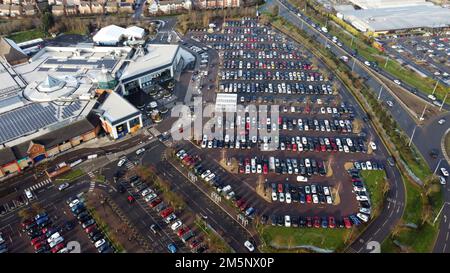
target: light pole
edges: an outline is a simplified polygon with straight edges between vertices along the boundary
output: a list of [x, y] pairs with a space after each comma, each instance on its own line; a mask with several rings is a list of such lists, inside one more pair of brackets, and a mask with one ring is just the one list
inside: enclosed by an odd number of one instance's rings
[[414, 136], [415, 132], [417, 128], [417, 124], [414, 128], [414, 129], [410, 138], [410, 140], [408, 146], [409, 147], [410, 147]]
[[352, 71], [351, 69], [352, 73], [354, 71], [355, 61], [356, 63], [356, 58], [355, 57], [353, 58], [354, 60], [352, 67]]
[[352, 38], [350, 47], [351, 49], [354, 41], [354, 36], [352, 34]]
[[438, 162], [438, 163], [433, 173], [435, 175], [439, 167], [442, 160], [442, 157]]
[[423, 119], [425, 112], [428, 105], [426, 104], [422, 113], [419, 119], [421, 122], [424, 118]]
[[432, 94], [433, 96], [437, 88], [439, 82], [439, 78], [436, 82], [436, 83], [433, 90]]
[[442, 103], [440, 107], [440, 111], [442, 111], [442, 109], [446, 101], [447, 97], [449, 93], [450, 92], [447, 92]]
[[383, 88], [383, 86], [381, 86], [380, 89], [378, 97], [377, 101], [378, 100], [379, 102]]
[[389, 56], [387, 56], [386, 61], [384, 67], [385, 68], [386, 68], [389, 60]]

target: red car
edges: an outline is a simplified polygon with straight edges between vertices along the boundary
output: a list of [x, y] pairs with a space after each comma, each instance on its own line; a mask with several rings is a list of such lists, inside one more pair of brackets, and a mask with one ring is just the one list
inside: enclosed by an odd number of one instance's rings
[[180, 228], [177, 232], [177, 234], [180, 238], [182, 236], [189, 231], [189, 228], [187, 227], [182, 228], [184, 227]]
[[306, 224], [308, 228], [311, 228], [312, 226], [312, 218], [308, 216], [307, 218], [306, 216], [306, 220], [307, 224]]
[[306, 202], [308, 203], [312, 203], [312, 198], [310, 194], [307, 194], [306, 197]]
[[278, 184], [278, 192], [281, 193], [283, 192], [283, 185], [282, 184]]
[[90, 233], [95, 229], [98, 227], [96, 226], [98, 225], [94, 224], [90, 226], [86, 228], [85, 227], [85, 232], [89, 234]]
[[156, 198], [156, 199], [152, 201], [149, 205], [152, 209], [153, 208], [162, 202], [162, 200], [158, 198]]
[[320, 228], [320, 220], [318, 216], [315, 216], [314, 219], [314, 227], [316, 228]]
[[344, 217], [343, 219], [345, 227], [346, 228], [348, 229], [352, 227], [352, 225], [348, 217]]
[[354, 182], [362, 182], [360, 179], [352, 178], [351, 181]]
[[263, 166], [263, 174], [268, 174], [268, 166], [269, 165], [265, 164]]
[[292, 151], [296, 152], [297, 150], [297, 144], [292, 144]]
[[246, 202], [242, 199], [240, 199], [236, 201], [235, 205], [238, 207], [239, 207], [243, 204], [242, 203]]
[[240, 167], [239, 165], [239, 173], [242, 174], [245, 172], [245, 167], [241, 165]]
[[44, 240], [42, 240], [40, 241], [34, 245], [34, 249], [37, 250], [43, 247], [43, 246], [47, 244], [48, 243]]
[[241, 205], [239, 207], [240, 210], [243, 211], [246, 209], [247, 205], [245, 201], [243, 201]]
[[192, 240], [190, 244], [190, 248], [193, 249], [199, 245], [200, 245], [201, 242], [199, 240], [195, 239], [193, 240]]
[[45, 233], [44, 235], [39, 236], [31, 240], [31, 245], [34, 245], [43, 240], [46, 239]]
[[170, 208], [164, 209], [164, 210], [160, 212], [160, 216], [164, 218], [165, 218], [172, 213], [174, 212], [172, 211], [174, 211], [172, 207], [168, 207]]
[[328, 220], [329, 226], [329, 228], [334, 228], [336, 227], [335, 222], [335, 220], [333, 216], [329, 216]]
[[60, 250], [65, 247], [65, 244], [64, 243], [60, 243], [58, 244], [51, 249], [52, 254], [53, 253], [56, 253]]
[[26, 228], [24, 227], [28, 226], [34, 222], [34, 219], [33, 218], [29, 218], [25, 220], [21, 223], [22, 228]]

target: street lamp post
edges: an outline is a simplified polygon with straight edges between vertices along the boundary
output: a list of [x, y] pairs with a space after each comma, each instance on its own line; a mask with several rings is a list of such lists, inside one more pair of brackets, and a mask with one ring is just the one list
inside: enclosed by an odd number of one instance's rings
[[442, 160], [441, 158], [438, 162], [438, 163], [433, 173], [435, 175], [439, 167]]
[[414, 129], [410, 138], [410, 140], [408, 144], [408, 147], [410, 147], [414, 136], [415, 132], [417, 128], [417, 124], [414, 128]]
[[386, 68], [389, 60], [389, 56], [387, 56], [386, 61], [384, 67], [385, 68]]
[[424, 118], [423, 119], [425, 112], [428, 105], [426, 104], [422, 113], [419, 119], [421, 122]]
[[356, 58], [353, 58], [354, 60], [352, 67], [352, 71], [351, 69], [352, 73], [354, 71], [355, 61], [356, 63]]
[[380, 89], [378, 97], [377, 101], [378, 100], [379, 102], [383, 88], [383, 86], [381, 86]]
[[437, 88], [439, 82], [439, 78], [436, 82], [436, 83], [433, 90], [432, 94], [433, 96]]
[[447, 97], [449, 93], [450, 92], [447, 92], [440, 107], [440, 111], [442, 111], [442, 109], [446, 101]]

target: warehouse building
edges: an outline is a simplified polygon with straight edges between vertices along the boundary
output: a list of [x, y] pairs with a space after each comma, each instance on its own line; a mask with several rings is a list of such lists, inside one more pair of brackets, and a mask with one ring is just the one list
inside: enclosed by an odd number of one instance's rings
[[123, 28], [119, 26], [114, 25], [110, 25], [100, 29], [93, 37], [93, 41], [98, 45], [109, 46], [115, 46], [125, 39], [129, 39], [130, 40], [135, 39], [139, 40], [144, 38], [145, 34], [145, 29], [135, 26], [131, 26], [127, 28]]
[[350, 10], [346, 9], [338, 12], [337, 16], [346, 21], [359, 30], [363, 32], [371, 32], [375, 34], [385, 34], [395, 32], [419, 29], [442, 29], [450, 27], [450, 9], [445, 8], [438, 6], [426, 4], [427, 5], [411, 5], [399, 7], [383, 7], [366, 9]]

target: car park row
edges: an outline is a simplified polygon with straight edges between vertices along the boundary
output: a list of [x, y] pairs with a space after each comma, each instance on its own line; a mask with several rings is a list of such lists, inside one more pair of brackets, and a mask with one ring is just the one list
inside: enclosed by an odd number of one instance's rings
[[99, 253], [112, 253], [116, 252], [116, 251], [112, 244], [102, 231], [100, 226], [98, 225], [85, 205], [83, 199], [76, 197], [72, 197], [67, 200], [68, 205], [73, 215], [78, 221], [84, 231], [88, 236], [91, 242], [92, 242]]
[[[142, 182], [139, 176], [134, 176], [129, 179], [129, 182], [137, 195], [145, 201], [145, 203], [162, 217], [164, 221], [183, 243], [190, 247], [191, 251], [198, 253], [206, 250], [206, 246], [196, 234], [178, 218], [173, 207], [172, 207], [161, 199], [156, 190], [149, 187], [146, 183]], [[178, 249], [175, 243], [171, 242], [167, 246], [168, 251], [172, 253], [177, 253]], [[150, 228], [155, 234], [159, 228], [157, 225], [153, 224]], [[121, 192], [125, 192], [125, 188], [122, 184], [119, 189]]]

